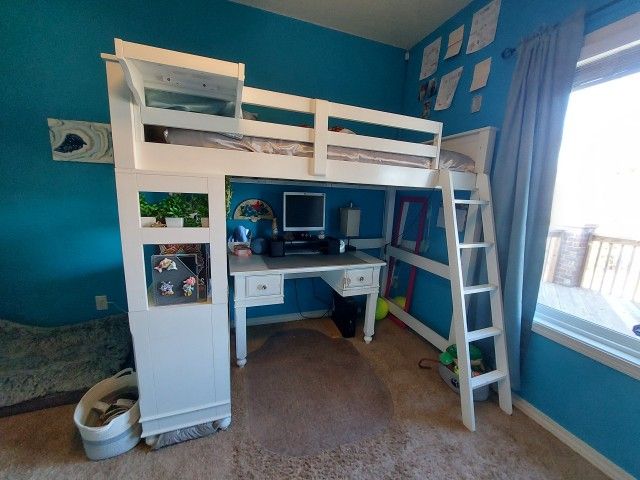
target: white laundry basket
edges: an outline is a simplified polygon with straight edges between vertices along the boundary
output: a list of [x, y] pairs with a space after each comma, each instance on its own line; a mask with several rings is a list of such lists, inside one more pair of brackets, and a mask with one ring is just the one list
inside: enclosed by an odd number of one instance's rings
[[106, 397], [120, 390], [131, 388], [137, 388], [137, 375], [130, 367], [94, 385], [82, 398], [76, 407], [74, 413], [74, 421], [81, 435], [87, 457], [92, 460], [100, 460], [119, 455], [135, 447], [141, 438], [141, 432], [139, 404], [137, 399], [131, 409], [115, 418], [106, 425], [97, 427], [88, 426], [87, 421], [91, 412], [92, 406]]

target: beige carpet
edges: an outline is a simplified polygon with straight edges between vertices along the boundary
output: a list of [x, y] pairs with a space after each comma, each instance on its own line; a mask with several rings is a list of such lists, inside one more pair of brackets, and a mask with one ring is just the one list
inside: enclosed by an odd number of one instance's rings
[[[512, 416], [504, 415], [493, 401], [477, 404], [478, 431], [472, 434], [461, 425], [458, 397], [444, 385], [435, 370], [420, 370], [416, 363], [423, 356], [435, 357], [437, 352], [421, 339], [387, 321], [378, 326], [376, 337], [370, 345], [364, 345], [360, 331], [352, 344], [371, 364], [391, 393], [394, 411], [390, 426], [377, 435], [311, 457], [294, 457], [272, 453], [251, 437], [247, 405], [247, 371], [232, 367], [233, 422], [230, 430], [209, 437], [151, 452], [142, 445], [120, 457], [100, 462], [86, 461], [72, 419], [73, 405], [0, 419], [0, 478], [17, 479], [127, 479], [326, 478], [479, 479], [588, 479], [605, 478], [599, 471], [517, 410]], [[249, 328], [250, 356], [273, 332], [293, 328], [316, 328], [332, 336], [339, 334], [330, 320], [322, 320]]]
[[299, 457], [313, 455], [350, 443], [354, 443], [381, 432], [388, 427], [394, 411], [390, 393], [369, 363], [347, 339], [331, 338], [316, 330], [304, 329], [291, 329], [273, 334], [259, 350], [253, 353], [245, 368], [247, 383], [248, 415], [251, 436], [268, 450], [280, 454]]

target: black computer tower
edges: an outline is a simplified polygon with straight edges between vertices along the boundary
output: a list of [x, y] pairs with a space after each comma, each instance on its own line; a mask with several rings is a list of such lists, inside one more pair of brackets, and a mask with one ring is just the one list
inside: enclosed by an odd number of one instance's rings
[[332, 318], [344, 338], [351, 338], [355, 336], [356, 323], [360, 309], [356, 301], [350, 297], [344, 297], [333, 291], [334, 309]]

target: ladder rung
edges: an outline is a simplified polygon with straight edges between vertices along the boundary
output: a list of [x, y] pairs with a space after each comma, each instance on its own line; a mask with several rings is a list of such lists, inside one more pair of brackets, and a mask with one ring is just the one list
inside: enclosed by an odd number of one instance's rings
[[492, 337], [495, 337], [502, 334], [502, 330], [496, 327], [490, 327], [472, 331], [467, 333], [467, 341], [470, 342]]
[[493, 246], [493, 243], [487, 242], [478, 242], [476, 243], [460, 243], [459, 246], [460, 249], [483, 248], [488, 248]]
[[469, 199], [454, 199], [454, 203], [456, 204], [475, 205], [479, 205], [484, 206], [489, 204], [489, 202], [485, 200]]
[[494, 285], [488, 284], [483, 284], [481, 285], [476, 285], [472, 286], [464, 287], [463, 292], [465, 295], [469, 294], [473, 294], [491, 291], [494, 291], [498, 288]]
[[475, 377], [471, 378], [471, 388], [476, 389], [489, 384], [505, 379], [506, 375], [503, 371], [495, 370]]

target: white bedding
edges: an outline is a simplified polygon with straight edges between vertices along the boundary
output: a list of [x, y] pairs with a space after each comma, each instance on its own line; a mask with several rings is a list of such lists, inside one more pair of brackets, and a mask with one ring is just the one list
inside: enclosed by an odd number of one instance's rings
[[[313, 144], [307, 143], [248, 136], [237, 138], [217, 133], [171, 128], [166, 128], [164, 132], [164, 138], [167, 143], [183, 145], [273, 154], [306, 157], [313, 157]], [[344, 147], [328, 146], [328, 158], [334, 160], [351, 161], [417, 168], [432, 168], [432, 159], [424, 157], [365, 150]], [[474, 163], [472, 159], [464, 155], [451, 152], [441, 149], [440, 168], [459, 171], [474, 172]]]

